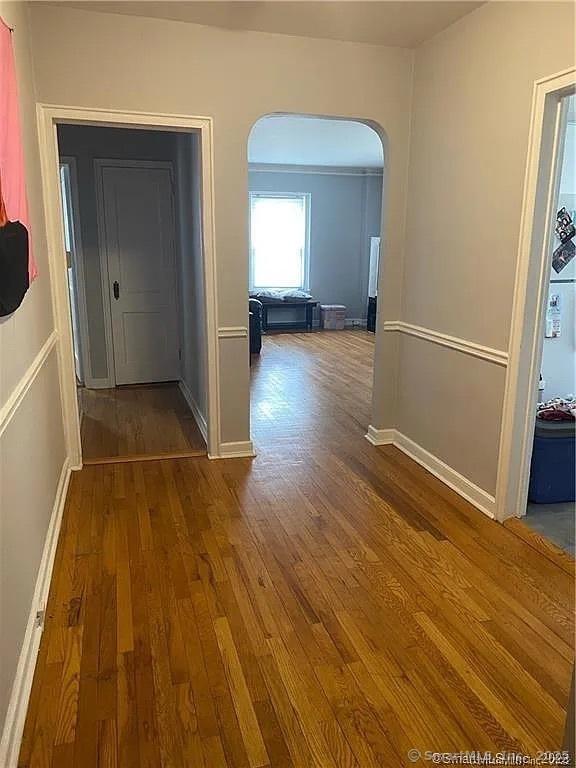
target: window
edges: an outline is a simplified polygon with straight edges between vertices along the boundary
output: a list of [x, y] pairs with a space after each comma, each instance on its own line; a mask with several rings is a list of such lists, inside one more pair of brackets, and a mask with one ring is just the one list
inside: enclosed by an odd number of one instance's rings
[[278, 194], [250, 192], [250, 287], [257, 290], [266, 288], [283, 289], [291, 288], [306, 289], [308, 282], [308, 242], [309, 194]]

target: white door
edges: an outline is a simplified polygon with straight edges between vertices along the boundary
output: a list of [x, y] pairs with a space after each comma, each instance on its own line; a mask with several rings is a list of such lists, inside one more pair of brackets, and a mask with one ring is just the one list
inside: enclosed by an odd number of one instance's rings
[[174, 236], [174, 220], [171, 170], [167, 167], [104, 166], [102, 171], [103, 213], [103, 244], [107, 258], [114, 359], [116, 385], [177, 380], [180, 376]]

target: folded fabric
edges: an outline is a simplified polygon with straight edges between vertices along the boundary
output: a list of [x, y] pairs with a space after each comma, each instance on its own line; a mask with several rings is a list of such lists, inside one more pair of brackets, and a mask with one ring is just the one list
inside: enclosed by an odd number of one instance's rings
[[312, 299], [312, 295], [302, 290], [296, 289], [298, 290], [289, 290], [284, 292], [284, 300], [294, 302], [302, 302], [304, 303]]
[[251, 298], [255, 298], [264, 303], [282, 303], [284, 297], [277, 292], [269, 290], [264, 290], [249, 294]]
[[312, 299], [312, 295], [299, 289], [283, 289], [281, 290], [265, 289], [260, 291], [250, 293], [250, 298], [255, 298], [264, 303], [298, 302], [305, 303]]
[[576, 418], [576, 401], [573, 397], [565, 398], [555, 398], [544, 403], [538, 403], [536, 418], [545, 421], [574, 421]]

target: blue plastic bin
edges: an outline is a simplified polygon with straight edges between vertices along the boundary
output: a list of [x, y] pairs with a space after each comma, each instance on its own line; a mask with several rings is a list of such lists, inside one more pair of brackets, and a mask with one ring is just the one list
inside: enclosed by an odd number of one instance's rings
[[576, 496], [576, 422], [552, 422], [537, 419], [536, 425], [532, 458], [528, 500], [534, 503], [553, 503], [574, 501]]

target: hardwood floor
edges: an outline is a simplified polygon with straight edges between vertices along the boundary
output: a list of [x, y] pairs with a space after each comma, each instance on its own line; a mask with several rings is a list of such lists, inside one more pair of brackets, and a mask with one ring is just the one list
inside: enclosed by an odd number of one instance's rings
[[183, 457], [206, 454], [206, 445], [183, 395], [176, 383], [125, 386], [108, 389], [79, 389], [83, 413], [81, 436], [84, 463], [100, 463], [104, 461], [134, 460], [169, 455]]
[[253, 427], [259, 454], [255, 460], [210, 461], [204, 458], [89, 466], [72, 476], [19, 765], [33, 767], [288, 768], [352, 768], [409, 766], [408, 751], [508, 750], [531, 753], [560, 747], [574, 652], [574, 561], [533, 537], [491, 521], [394, 448], [376, 449], [363, 439], [368, 417], [372, 339], [363, 332], [266, 337], [262, 359], [253, 365]]

